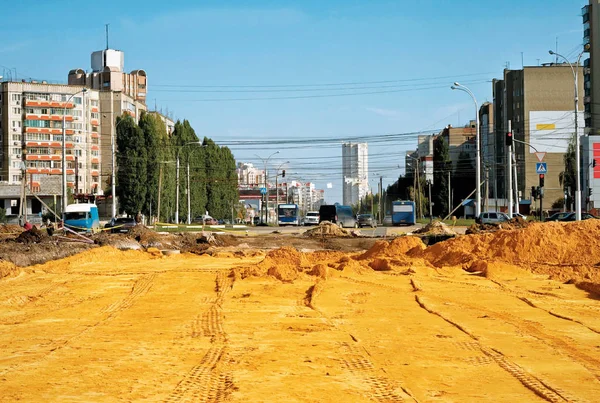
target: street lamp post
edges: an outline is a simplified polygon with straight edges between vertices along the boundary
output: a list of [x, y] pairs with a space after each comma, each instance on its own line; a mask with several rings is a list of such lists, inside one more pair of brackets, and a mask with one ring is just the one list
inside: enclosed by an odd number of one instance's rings
[[574, 105], [575, 109], [574, 114], [574, 124], [576, 144], [576, 186], [575, 199], [576, 221], [581, 220], [581, 189], [580, 166], [580, 139], [578, 131], [578, 73], [580, 60], [584, 52], [583, 50], [578, 56], [575, 69], [570, 61], [564, 56], [551, 50], [550, 49], [549, 54], [562, 58], [571, 68], [574, 78]]
[[72, 94], [65, 102], [63, 107], [62, 126], [62, 184], [62, 209], [64, 213], [66, 211], [67, 201], [67, 181], [66, 168], [67, 170], [66, 161], [66, 109], [67, 105], [75, 95], [87, 92], [87, 88], [84, 88]]
[[472, 91], [467, 87], [456, 82], [455, 82], [451, 89], [456, 90], [460, 90], [469, 94], [474, 102], [476, 115], [476, 205], [475, 214], [477, 218], [481, 214], [481, 166], [480, 143], [479, 113], [478, 103]]
[[267, 184], [267, 164], [271, 157], [279, 153], [279, 151], [276, 151], [270, 155], [265, 159], [261, 157], [256, 154], [254, 155], [258, 158], [263, 162], [264, 168], [264, 186], [266, 191], [266, 202], [265, 219], [265, 223], [268, 224], [268, 197], [269, 199]]
[[[199, 141], [194, 141], [192, 142], [188, 142], [178, 147], [176, 155], [176, 198], [175, 223], [179, 225], [179, 197], [180, 181], [179, 177], [180, 163], [179, 154], [181, 150], [184, 147], [191, 144], [203, 144]], [[188, 204], [188, 216], [189, 214], [190, 207]], [[188, 174], [189, 172], [189, 161], [188, 163]], [[188, 192], [190, 191], [188, 187]]]

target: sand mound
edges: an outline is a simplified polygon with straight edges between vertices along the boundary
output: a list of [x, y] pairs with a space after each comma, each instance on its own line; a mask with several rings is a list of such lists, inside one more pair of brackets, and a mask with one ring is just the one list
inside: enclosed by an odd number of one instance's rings
[[412, 232], [416, 234], [431, 235], [457, 235], [457, 233], [444, 223], [440, 221], [435, 221], [430, 223], [423, 227]]
[[421, 251], [426, 248], [420, 237], [412, 236], [403, 236], [390, 241], [378, 241], [366, 252], [356, 259], [360, 260], [387, 257], [394, 257], [398, 258], [399, 256], [404, 255], [416, 248], [416, 250]]
[[19, 270], [17, 266], [13, 263], [4, 261], [0, 261], [0, 279], [16, 274]]
[[304, 235], [310, 237], [321, 237], [325, 236], [336, 237], [349, 237], [353, 234], [349, 231], [339, 227], [339, 226], [328, 221], [322, 221], [318, 226], [314, 228], [304, 232]]
[[[600, 285], [600, 250], [597, 246], [600, 235], [600, 220], [587, 220], [582, 222], [564, 223], [557, 222], [545, 223], [530, 223], [525, 228], [514, 230], [504, 230], [455, 238], [432, 246], [421, 252], [414, 250], [408, 253], [414, 257], [421, 257], [437, 267], [452, 266], [460, 266], [466, 269], [481, 271], [490, 271], [490, 262], [494, 262], [493, 267], [495, 275], [508, 268], [498, 266], [499, 263], [506, 263], [537, 274], [544, 274], [555, 280], [566, 281], [580, 285], [588, 283], [586, 290], [595, 289], [590, 284]], [[487, 267], [480, 263], [478, 261], [488, 262]]]

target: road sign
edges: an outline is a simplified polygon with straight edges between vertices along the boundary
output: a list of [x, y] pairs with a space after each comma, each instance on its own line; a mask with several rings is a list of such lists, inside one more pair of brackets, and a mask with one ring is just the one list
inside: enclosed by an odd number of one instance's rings
[[542, 162], [546, 154], [546, 152], [535, 152], [535, 154], [539, 162]]
[[546, 174], [547, 172], [547, 163], [543, 162], [540, 162], [536, 163], [536, 173], [539, 174]]
[[267, 193], [267, 189], [263, 187], [261, 188], [260, 189], [260, 193], [264, 195], [265, 194]]

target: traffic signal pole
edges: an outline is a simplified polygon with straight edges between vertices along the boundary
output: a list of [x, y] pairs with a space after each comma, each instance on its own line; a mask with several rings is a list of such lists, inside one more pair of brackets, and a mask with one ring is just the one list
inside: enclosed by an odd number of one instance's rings
[[507, 161], [507, 171], [506, 171], [508, 179], [508, 187], [507, 191], [508, 197], [508, 215], [511, 219], [513, 215], [513, 202], [512, 198], [513, 196], [512, 191], [513, 193], [512, 174], [512, 141], [511, 120], [508, 120], [508, 130], [506, 140], [506, 145], [508, 146]]

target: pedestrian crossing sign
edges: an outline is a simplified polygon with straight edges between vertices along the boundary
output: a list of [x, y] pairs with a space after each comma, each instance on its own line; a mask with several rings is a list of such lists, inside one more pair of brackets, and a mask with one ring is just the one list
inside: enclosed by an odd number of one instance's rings
[[536, 173], [539, 174], [543, 174], [547, 173], [547, 163], [543, 162], [540, 162], [536, 163]]

